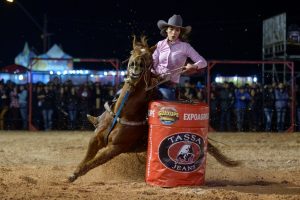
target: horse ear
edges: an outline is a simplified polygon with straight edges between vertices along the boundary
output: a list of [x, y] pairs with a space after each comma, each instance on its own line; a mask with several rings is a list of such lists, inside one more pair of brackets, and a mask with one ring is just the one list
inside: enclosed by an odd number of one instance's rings
[[158, 45], [153, 45], [155, 46], [150, 47], [150, 52], [152, 53], [156, 50], [157, 46]]
[[133, 41], [132, 44], [133, 46], [132, 45], [133, 49], [134, 49], [136, 45], [136, 36], [135, 35], [131, 36], [133, 37]]
[[147, 37], [144, 35], [143, 34], [140, 38], [141, 42], [143, 46], [148, 46], [147, 41]]

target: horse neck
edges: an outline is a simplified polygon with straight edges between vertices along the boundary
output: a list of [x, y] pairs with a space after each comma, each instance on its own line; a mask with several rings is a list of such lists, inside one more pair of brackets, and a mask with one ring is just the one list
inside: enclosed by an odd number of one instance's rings
[[125, 82], [124, 86], [123, 86], [120, 94], [115, 105], [115, 109], [119, 108], [127, 92], [129, 92], [130, 97], [127, 100], [126, 104], [131, 101], [140, 99], [141, 98], [137, 98], [142, 96], [145, 97], [146, 95], [146, 93], [144, 89], [145, 88], [145, 84], [143, 80], [140, 80], [139, 83], [134, 86], [130, 85], [129, 83]]
[[129, 97], [125, 103], [125, 105], [123, 109], [122, 110], [122, 116], [126, 115], [125, 116], [125, 118], [132, 118], [132, 117], [137, 119], [144, 114], [141, 113], [147, 112], [148, 101], [147, 94], [145, 90], [145, 84], [144, 80], [140, 80], [135, 86], [132, 86], [126, 82], [123, 87], [119, 97], [114, 107], [114, 112], [116, 113], [120, 106], [125, 96], [128, 91], [130, 92]]

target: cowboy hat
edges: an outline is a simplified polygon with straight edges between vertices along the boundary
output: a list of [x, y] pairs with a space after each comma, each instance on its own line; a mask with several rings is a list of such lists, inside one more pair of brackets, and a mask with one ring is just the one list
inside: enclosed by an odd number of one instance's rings
[[159, 20], [157, 23], [158, 28], [161, 30], [161, 35], [165, 37], [166, 35], [167, 37], [166, 31], [165, 33], [165, 28], [169, 26], [178, 27], [180, 28], [187, 34], [191, 32], [192, 27], [190, 26], [183, 27], [182, 24], [183, 21], [181, 16], [180, 15], [176, 15], [174, 14], [173, 16], [169, 18], [168, 22], [167, 22], [163, 20]]

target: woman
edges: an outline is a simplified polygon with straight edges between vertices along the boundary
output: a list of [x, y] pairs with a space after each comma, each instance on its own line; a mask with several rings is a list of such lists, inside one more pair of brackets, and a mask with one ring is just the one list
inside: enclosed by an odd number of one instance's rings
[[279, 132], [283, 132], [286, 127], [285, 126], [286, 118], [286, 114], [288, 106], [289, 101], [289, 97], [288, 93], [283, 84], [284, 83], [279, 83], [277, 89], [275, 89], [275, 106], [277, 117], [277, 131]]
[[[161, 85], [159, 89], [163, 96], [163, 99], [168, 100], [176, 100], [175, 93], [175, 89], [180, 80], [180, 73], [185, 69], [187, 73], [192, 72], [198, 69], [205, 68], [207, 64], [206, 60], [188, 43], [186, 39], [188, 35], [191, 31], [191, 26], [182, 27], [182, 19], [180, 15], [174, 15], [166, 22], [160, 19], [157, 24], [161, 34], [165, 39], [158, 42], [157, 47], [153, 54], [153, 63], [154, 68], [153, 73], [163, 78], [169, 78], [170, 80], [165, 84]], [[193, 62], [193, 64], [186, 64], [187, 58], [190, 58]]]
[[[184, 69], [188, 73], [192, 72], [198, 69], [205, 68], [207, 64], [206, 60], [196, 52], [192, 46], [188, 43], [186, 38], [191, 31], [191, 26], [182, 27], [182, 19], [180, 15], [174, 15], [166, 22], [160, 19], [157, 24], [161, 34], [165, 39], [158, 42], [155, 50], [152, 56], [153, 58], [153, 68], [152, 73], [164, 79], [169, 79], [171, 80], [163, 84], [159, 85], [159, 90], [162, 95], [163, 100], [176, 100], [176, 87], [180, 80], [180, 74]], [[97, 116], [95, 117], [88, 115], [88, 118], [91, 123], [95, 125], [98, 124]], [[193, 64], [185, 64], [188, 57], [195, 63]]]
[[18, 94], [18, 99], [20, 108], [20, 112], [22, 120], [22, 126], [23, 130], [27, 130], [28, 128], [28, 100], [27, 102], [28, 97], [28, 93], [27, 89], [25, 85], [20, 85], [20, 90]]
[[18, 86], [16, 84], [12, 84], [12, 89], [9, 94], [10, 100], [10, 121], [11, 129], [14, 130], [20, 127], [18, 125], [19, 120], [19, 116], [20, 108], [18, 97]]
[[265, 116], [265, 130], [266, 132], [270, 132], [272, 127], [272, 120], [275, 103], [275, 96], [274, 91], [272, 85], [266, 85], [265, 88], [263, 102], [263, 108]]

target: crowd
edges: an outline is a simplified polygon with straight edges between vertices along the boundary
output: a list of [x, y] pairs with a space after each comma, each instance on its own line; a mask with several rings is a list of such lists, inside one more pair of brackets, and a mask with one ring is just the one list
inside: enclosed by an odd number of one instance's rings
[[[110, 101], [114, 98], [115, 90], [112, 86], [108, 85], [103, 86], [98, 83], [93, 83], [91, 82], [79, 85], [72, 84], [72, 81], [66, 81], [63, 85], [56, 81], [51, 81], [46, 84], [40, 83], [32, 84], [32, 124], [39, 130], [88, 130], [94, 127], [87, 121], [86, 114], [91, 114], [98, 115], [104, 110], [103, 107], [104, 102]], [[29, 89], [28, 85], [18, 85], [8, 80], [6, 83], [0, 82], [0, 130], [9, 130], [28, 129], [28, 117]]]
[[[282, 83], [267, 85], [254, 84], [250, 85], [246, 84], [238, 87], [231, 83], [226, 82], [224, 83], [211, 83], [210, 110], [210, 126], [217, 131], [239, 131], [237, 132], [252, 131], [281, 132], [287, 129], [290, 125], [290, 110], [291, 96], [289, 88]], [[99, 115], [104, 111], [104, 103], [113, 99], [115, 95], [115, 89], [110, 85], [103, 85], [91, 82], [80, 85], [75, 85], [70, 80], [62, 84], [57, 81], [51, 81], [47, 84], [39, 83], [32, 85], [32, 123], [38, 130], [90, 130], [94, 127], [87, 121], [86, 114]], [[28, 106], [29, 98], [28, 85], [18, 85], [8, 80], [5, 84], [2, 80], [0, 84], [0, 130], [24, 130], [28, 129]], [[180, 99], [187, 99], [207, 102], [207, 89], [200, 84], [193, 84], [186, 80], [183, 86], [177, 89], [177, 94]], [[296, 112], [297, 116], [297, 127], [299, 127], [300, 110], [297, 106]], [[300, 104], [298, 102], [300, 98], [299, 92], [297, 89], [296, 98], [296, 106]]]
[[[230, 83], [225, 82], [225, 83], [213, 85], [211, 88], [210, 107], [210, 122], [212, 127], [219, 131], [239, 131], [237, 132], [252, 131], [282, 132], [291, 126], [291, 103], [292, 97], [290, 88], [282, 83], [274, 84], [276, 83], [263, 85], [257, 84], [248, 85], [247, 84], [237, 87]], [[300, 105], [299, 102], [300, 97], [298, 90], [296, 93], [296, 105]], [[298, 128], [300, 115], [299, 108], [298, 110], [296, 119], [298, 120], [297, 127]]]

